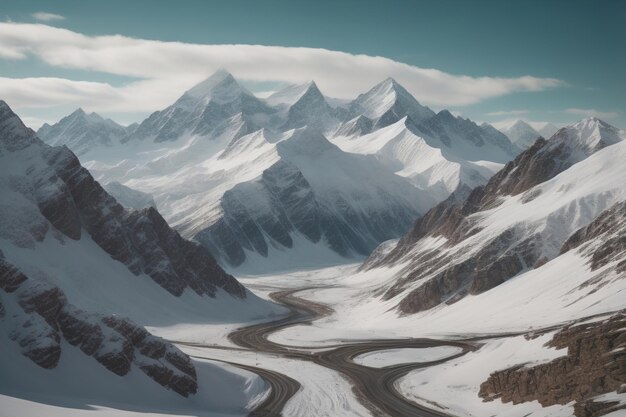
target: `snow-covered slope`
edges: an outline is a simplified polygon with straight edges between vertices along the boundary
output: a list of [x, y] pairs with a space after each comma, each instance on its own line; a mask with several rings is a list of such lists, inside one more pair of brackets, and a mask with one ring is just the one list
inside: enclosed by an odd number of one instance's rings
[[242, 133], [248, 133], [267, 124], [274, 110], [237, 83], [233, 76], [224, 70], [220, 70], [204, 81], [195, 86], [184, 94], [172, 105], [163, 110], [154, 113], [141, 123], [133, 133], [125, 140], [149, 140], [157, 142], [173, 141], [185, 135], [216, 136], [220, 131], [237, 123]]
[[220, 205], [221, 213], [220, 219], [195, 237], [229, 264], [237, 265], [245, 260], [247, 251], [267, 256], [270, 250], [292, 248], [304, 239], [316, 244], [321, 243], [342, 256], [367, 255], [379, 242], [395, 237], [408, 227], [416, 215], [435, 203], [429, 194], [414, 187], [407, 181], [391, 173], [374, 158], [343, 152], [312, 127], [294, 130], [285, 138], [276, 143], [275, 150], [278, 160], [262, 172], [260, 178], [238, 184], [223, 195]]
[[150, 194], [144, 193], [126, 186], [116, 181], [114, 181], [103, 185], [104, 189], [122, 205], [127, 208], [134, 209], [141, 209], [150, 207], [157, 208], [153, 198]]
[[559, 129], [558, 127], [551, 123], [546, 123], [542, 125], [544, 126], [539, 127], [536, 129], [544, 138], [548, 138], [552, 136]]
[[74, 112], [53, 125], [45, 124], [38, 130], [37, 134], [43, 141], [53, 146], [65, 145], [72, 149], [76, 154], [80, 155], [95, 148], [112, 146], [120, 142], [134, 127], [126, 128], [109, 119], [105, 119], [95, 113], [86, 114], [80, 107]]
[[334, 110], [327, 102], [315, 83], [312, 81], [303, 85], [292, 86], [278, 92], [269, 97], [266, 101], [271, 104], [276, 105], [280, 108], [281, 120], [280, 130], [287, 130], [307, 126], [316, 128], [322, 131], [330, 130], [338, 123]]
[[456, 118], [447, 112], [443, 112], [419, 125], [415, 125], [406, 117], [393, 124], [362, 136], [352, 134], [342, 135], [345, 131], [339, 130], [331, 140], [345, 151], [375, 156], [398, 175], [408, 178], [418, 187], [428, 190], [436, 200], [443, 200], [453, 192], [463, 186], [472, 188], [486, 183], [488, 179], [508, 161], [516, 156], [516, 151], [501, 133], [486, 130], [466, 120]]
[[[497, 173], [485, 186], [474, 189], [465, 200], [459, 203], [449, 200], [438, 205], [417, 221], [410, 232], [399, 241], [395, 248], [368, 261], [367, 268], [397, 265], [402, 267], [395, 281], [386, 287], [383, 299], [395, 301], [403, 313], [413, 313], [429, 309], [444, 303], [453, 303], [469, 294], [476, 295], [490, 290], [518, 274], [535, 269], [552, 268], [557, 265], [564, 243], [576, 230], [589, 224], [605, 210], [626, 199], [626, 169], [622, 161], [626, 154], [626, 132], [617, 129], [597, 119], [590, 118], [560, 130], [548, 141], [540, 140]], [[613, 278], [615, 271], [609, 267], [598, 277], [598, 282]], [[623, 254], [617, 253], [609, 262], [620, 259]]]
[[[522, 149], [526, 149], [533, 145], [533, 144], [542, 134], [540, 133], [527, 123], [522, 120], [519, 120], [509, 127], [501, 130], [511, 141], [515, 145]], [[550, 137], [550, 135], [546, 137]]]
[[[0, 101], [0, 283], [0, 336], [12, 355], [20, 353], [40, 367], [54, 372], [33, 371], [30, 376], [53, 383], [54, 374], [72, 376], [79, 363], [99, 369], [93, 375], [93, 385], [84, 387], [97, 401], [102, 381], [118, 376], [117, 382], [128, 389], [136, 383], [153, 394], [165, 388], [186, 398], [208, 387], [199, 388], [198, 370], [194, 361], [167, 341], [151, 334], [143, 326], [165, 326], [183, 322], [237, 322], [277, 311], [276, 307], [256, 297], [220, 268], [205, 248], [185, 240], [172, 230], [154, 208], [132, 211], [126, 210], [99, 185], [66, 147], [52, 147], [43, 143], [32, 130], [28, 129], [4, 102]], [[13, 375], [15, 363], [2, 356], [0, 375]], [[19, 388], [19, 378], [3, 379], [0, 384], [8, 391]]]

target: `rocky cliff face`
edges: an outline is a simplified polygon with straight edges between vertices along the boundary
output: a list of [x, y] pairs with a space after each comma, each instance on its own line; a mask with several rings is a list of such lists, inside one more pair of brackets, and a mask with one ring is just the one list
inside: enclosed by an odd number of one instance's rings
[[619, 409], [626, 409], [626, 404], [608, 401], [594, 400], [594, 397], [611, 392], [623, 393], [626, 382], [626, 312], [622, 311], [603, 321], [572, 326], [557, 332], [548, 346], [560, 349], [567, 349], [567, 354], [548, 363], [537, 365], [523, 365], [495, 372], [481, 385], [479, 395], [486, 401], [499, 400], [516, 404], [529, 401], [538, 401], [543, 406], [558, 404], [566, 404], [575, 400], [575, 416], [580, 417], [593, 417], [605, 415]]
[[280, 160], [262, 172], [261, 178], [239, 184], [223, 194], [220, 203], [221, 215], [218, 221], [196, 235], [195, 239], [210, 249], [216, 257], [232, 265], [240, 265], [246, 258], [246, 252], [254, 252], [266, 258], [271, 248], [293, 248], [295, 239], [302, 238], [314, 244], [322, 242], [333, 251], [342, 256], [366, 255], [381, 242], [402, 234], [419, 212], [419, 207], [429, 207], [431, 201], [428, 195], [421, 193], [399, 177], [385, 171], [379, 162], [369, 157], [344, 153], [331, 143], [316, 129], [303, 128], [275, 146]]
[[[99, 285], [107, 285], [96, 280], [93, 275], [105, 281], [112, 274], [143, 282], [144, 290], [153, 287], [167, 298], [179, 297], [184, 293], [205, 298], [207, 302], [220, 291], [234, 300], [247, 298], [246, 289], [218, 266], [215, 260], [203, 246], [184, 239], [170, 227], [155, 209], [127, 210], [119, 204], [93, 178], [68, 148], [48, 146], [26, 127], [4, 102], [0, 101], [0, 208], [0, 318], [9, 338], [20, 346], [21, 353], [43, 368], [55, 368], [63, 354], [65, 342], [77, 347], [116, 375], [125, 375], [136, 367], [158, 383], [186, 397], [197, 391], [196, 371], [188, 356], [166, 341], [152, 335], [142, 327], [125, 318], [90, 310], [91, 302], [103, 308], [116, 300], [98, 299]], [[105, 272], [97, 271], [77, 259], [74, 265], [64, 265], [73, 249], [84, 255], [92, 256], [99, 265], [109, 269]], [[77, 298], [76, 293], [93, 297], [88, 302]], [[135, 283], [129, 281], [127, 289], [135, 289]], [[40, 262], [40, 258], [52, 259], [52, 263]], [[91, 275], [83, 279], [75, 273]], [[66, 275], [66, 268], [75, 272]], [[74, 294], [74, 301], [66, 294]]]
[[127, 319], [115, 316], [106, 316], [78, 309], [68, 302], [67, 298], [61, 289], [40, 279], [30, 279], [11, 264], [0, 253], [0, 320], [9, 322], [12, 327], [9, 338], [20, 346], [21, 353], [43, 368], [50, 369], [57, 367], [62, 354], [62, 340], [77, 347], [86, 355], [92, 357], [108, 370], [120, 376], [126, 375], [135, 366], [155, 381], [185, 397], [197, 391], [196, 371], [189, 357], [167, 341], [152, 335], [146, 330]]
[[35, 185], [35, 192], [41, 212], [54, 228], [73, 240], [79, 240], [84, 229], [96, 243], [116, 260], [123, 263], [135, 274], [145, 273], [173, 295], [181, 295], [185, 288], [189, 288], [199, 294], [215, 295], [216, 288], [221, 288], [238, 297], [245, 297], [245, 291], [241, 285], [218, 266], [207, 250], [196, 244], [185, 240], [172, 230], [154, 208], [131, 211], [126, 210], [101, 187], [81, 165], [73, 153], [66, 148], [42, 148], [45, 160], [48, 164], [45, 170], [47, 177], [39, 179]]

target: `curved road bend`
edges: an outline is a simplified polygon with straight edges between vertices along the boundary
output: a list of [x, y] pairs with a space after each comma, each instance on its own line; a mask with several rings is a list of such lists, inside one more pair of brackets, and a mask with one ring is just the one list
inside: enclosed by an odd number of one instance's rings
[[[308, 287], [281, 291], [269, 294], [273, 300], [288, 307], [292, 311], [289, 315], [276, 321], [257, 324], [237, 329], [229, 335], [229, 339], [239, 346], [256, 351], [302, 360], [307, 360], [341, 373], [351, 381], [355, 393], [360, 402], [376, 416], [411, 417], [440, 417], [448, 414], [427, 408], [409, 401], [396, 390], [394, 382], [412, 370], [439, 364], [477, 349], [478, 344], [461, 341], [442, 341], [431, 339], [390, 339], [374, 340], [323, 347], [331, 349], [320, 352], [302, 351], [306, 349], [313, 350], [320, 347], [292, 347], [269, 341], [268, 336], [272, 333], [296, 325], [308, 324], [333, 312], [331, 308], [322, 304], [296, 297], [294, 293], [318, 287]], [[372, 368], [356, 364], [351, 360], [356, 356], [366, 353], [385, 349], [439, 347], [440, 346], [454, 346], [463, 349], [460, 353], [441, 360], [423, 363], [411, 363], [379, 368]], [[265, 403], [261, 404], [251, 415], [279, 416], [286, 402], [298, 391], [300, 384], [288, 377], [272, 372], [271, 378], [284, 377], [280, 383], [270, 381], [272, 389]], [[289, 378], [292, 382], [285, 381]]]

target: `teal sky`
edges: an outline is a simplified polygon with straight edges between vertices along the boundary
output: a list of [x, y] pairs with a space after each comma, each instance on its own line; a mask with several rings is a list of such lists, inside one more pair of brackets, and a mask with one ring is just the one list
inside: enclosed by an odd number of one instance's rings
[[[535, 92], [515, 92], [482, 100], [472, 104], [445, 106], [475, 120], [495, 122], [515, 118], [564, 124], [594, 114], [622, 128], [626, 128], [626, 1], [387, 1], [383, 2], [359, 1], [231, 1], [219, 2], [197, 1], [160, 2], [156, 1], [24, 1], [4, 0], [0, 6], [0, 15], [3, 21], [33, 23], [36, 11], [61, 15], [65, 19], [40, 22], [90, 36], [120, 34], [134, 38], [206, 44], [244, 44], [323, 48], [357, 54], [380, 56], [423, 68], [434, 68], [451, 74], [478, 77], [519, 77], [527, 75], [543, 78], [555, 78], [564, 82], [562, 86]], [[35, 57], [20, 60], [0, 59], [0, 76], [12, 78], [33, 77], [56, 77], [76, 80], [97, 81], [120, 85], [133, 79], [129, 76], [49, 65]], [[21, 113], [28, 117], [45, 119], [56, 118], [67, 111], [66, 105], [36, 109], [24, 108]], [[146, 113], [125, 111], [108, 114], [124, 122], [141, 117]]]

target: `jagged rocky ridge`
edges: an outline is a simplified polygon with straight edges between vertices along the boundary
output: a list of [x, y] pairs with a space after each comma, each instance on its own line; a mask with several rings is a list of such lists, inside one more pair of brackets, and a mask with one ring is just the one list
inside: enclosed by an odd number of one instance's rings
[[557, 404], [565, 404], [575, 401], [573, 414], [577, 417], [596, 417], [606, 415], [615, 411], [626, 409], [626, 405], [617, 401], [598, 399], [596, 397], [612, 392], [623, 393], [626, 382], [626, 311], [622, 311], [602, 321], [569, 326], [557, 332], [547, 346], [559, 349], [567, 349], [567, 354], [544, 364], [534, 365], [522, 365], [494, 372], [481, 384], [479, 395], [486, 401], [499, 400], [516, 404], [531, 401], [537, 401], [545, 407]]
[[[238, 184], [223, 195], [219, 205], [224, 214], [218, 221], [196, 235], [196, 239], [211, 249], [214, 254], [230, 264], [239, 265], [245, 258], [245, 251], [253, 251], [267, 257], [270, 246], [290, 248], [294, 245], [293, 236], [299, 235], [314, 243], [322, 241], [332, 250], [345, 257], [353, 254], [366, 255], [380, 242], [399, 235], [404, 232], [422, 207], [427, 207], [431, 199], [399, 178], [385, 171], [374, 158], [343, 153], [315, 129], [305, 128], [295, 132], [288, 138], [275, 144], [278, 161], [263, 171], [259, 179]], [[324, 172], [319, 172], [319, 166], [326, 166]], [[338, 188], [333, 183], [342, 184]]]
[[[0, 204], [0, 234], [1, 240], [0, 265], [0, 316], [4, 327], [12, 329], [8, 335], [20, 348], [23, 354], [44, 368], [54, 368], [58, 364], [64, 340], [118, 375], [126, 375], [132, 367], [137, 367], [156, 382], [184, 396], [192, 395], [197, 389], [195, 370], [189, 358], [168, 342], [152, 335], [142, 327], [125, 318], [86, 309], [90, 301], [72, 299], [65, 294], [68, 288], [82, 288], [92, 277], [68, 285], [62, 263], [46, 270], [38, 266], [38, 257], [51, 255], [45, 250], [72, 250], [63, 247], [80, 245], [86, 251], [99, 258], [102, 264], [121, 265], [130, 272], [129, 278], [139, 280], [145, 277], [161, 287], [167, 297], [177, 297], [189, 292], [208, 300], [221, 292], [234, 301], [246, 298], [249, 294], [233, 277], [223, 271], [205, 248], [198, 244], [185, 240], [171, 228], [154, 208], [126, 210], [99, 185], [68, 148], [48, 146], [26, 127], [4, 102], [0, 101], [0, 188], [3, 198]], [[100, 275], [100, 271], [86, 269], [85, 274]], [[97, 305], [115, 300], [98, 300]], [[26, 263], [20, 254], [27, 254]]]
[[133, 132], [136, 126], [132, 125], [128, 127], [121, 126], [110, 119], [105, 119], [95, 113], [87, 114], [84, 110], [79, 108], [74, 112], [53, 125], [43, 124], [37, 132], [38, 136], [45, 142], [53, 146], [67, 145], [76, 155], [81, 155], [95, 148], [110, 147], [118, 143], [129, 134]]
[[[347, 104], [330, 103], [313, 82], [287, 88], [264, 100], [255, 97], [225, 71], [220, 71], [182, 95], [172, 106], [154, 113], [123, 139], [118, 152], [89, 152], [80, 158], [97, 179], [105, 183], [114, 181], [153, 196], [164, 217], [185, 237], [199, 240], [226, 265], [238, 265], [250, 257], [271, 255], [273, 248], [281, 252], [315, 245], [330, 258], [365, 255], [384, 239], [400, 237], [414, 218], [461, 186], [483, 185], [499, 165], [513, 158], [518, 151], [504, 135], [443, 111], [437, 114], [421, 104], [393, 79], [385, 80]], [[338, 163], [335, 159], [318, 160], [317, 170], [307, 169], [291, 154], [281, 151], [301, 129], [312, 133], [316, 146], [325, 141], [339, 146], [334, 152], [343, 154], [340, 163], [361, 168], [363, 173], [354, 171], [353, 178], [373, 172], [398, 186], [380, 185], [391, 190], [384, 193], [354, 186], [354, 180], [343, 182], [328, 178], [322, 190], [314, 183], [334, 168], [327, 165]], [[394, 140], [380, 152], [359, 152], [344, 148], [341, 137], [355, 142], [377, 140], [371, 137], [400, 123], [412, 129], [405, 137]], [[292, 193], [290, 202], [280, 201], [287, 191], [275, 192], [276, 184], [287, 187], [293, 174], [293, 167], [298, 170], [313, 192]], [[302, 208], [299, 213], [310, 213], [311, 219], [292, 219], [286, 214], [294, 204]], [[437, 161], [417, 168], [413, 162], [398, 157], [408, 153], [419, 160]], [[263, 185], [268, 169], [275, 175], [273, 192]], [[317, 231], [304, 233], [299, 223], [317, 223]], [[383, 214], [381, 197], [390, 202], [392, 215]], [[249, 205], [255, 200], [267, 202], [263, 208]], [[363, 154], [367, 155], [373, 170], [364, 166]], [[470, 162], [462, 158], [468, 149], [473, 156]], [[421, 146], [429, 148], [427, 157]], [[247, 225], [243, 231], [236, 223]]]
[[[559, 254], [558, 250], [568, 237], [567, 230], [574, 224], [593, 220], [593, 210], [601, 209], [621, 195], [623, 190], [619, 179], [623, 174], [617, 156], [613, 155], [612, 168], [618, 178], [607, 178], [616, 183], [608, 194], [596, 197], [593, 189], [584, 188], [592, 194], [561, 207], [555, 206], [545, 219], [538, 219], [531, 223], [520, 222], [513, 218], [490, 220], [492, 214], [504, 209], [503, 204], [508, 200], [507, 209], [515, 216], [526, 210], [523, 206], [542, 196], [546, 189], [559, 194], [563, 188], [578, 186], [577, 180], [559, 187], [548, 181], [572, 167], [571, 176], [576, 177], [576, 164], [606, 147], [616, 144], [626, 138], [626, 134], [596, 119], [588, 119], [570, 127], [562, 129], [548, 141], [541, 139], [494, 175], [485, 186], [475, 188], [459, 203], [457, 194], [452, 196], [418, 219], [409, 233], [404, 236], [393, 249], [383, 252], [379, 251], [364, 264], [364, 269], [406, 263], [396, 282], [385, 290], [384, 298], [389, 299], [400, 296], [399, 308], [402, 313], [409, 314], [429, 309], [443, 303], [453, 303], [468, 294], [478, 294], [494, 287], [528, 268], [536, 268]], [[577, 206], [582, 206], [584, 211], [567, 226], [560, 219]], [[581, 177], [592, 175], [593, 169], [600, 173], [601, 168], [589, 162], [590, 168], [580, 167]], [[624, 147], [620, 145], [615, 152], [620, 153]], [[549, 228], [552, 222], [557, 229]], [[437, 239], [438, 244], [432, 244], [433, 239]], [[606, 167], [607, 177], [610, 169]]]
[[261, 127], [268, 125], [276, 110], [239, 85], [230, 73], [221, 70], [208, 79], [183, 94], [175, 103], [163, 110], [155, 112], [142, 122], [132, 134], [124, 138], [125, 142], [136, 140], [151, 140], [157, 142], [173, 141], [185, 134], [205, 136], [209, 135], [218, 136], [221, 131], [234, 123], [238, 124], [238, 135], [249, 133]]

